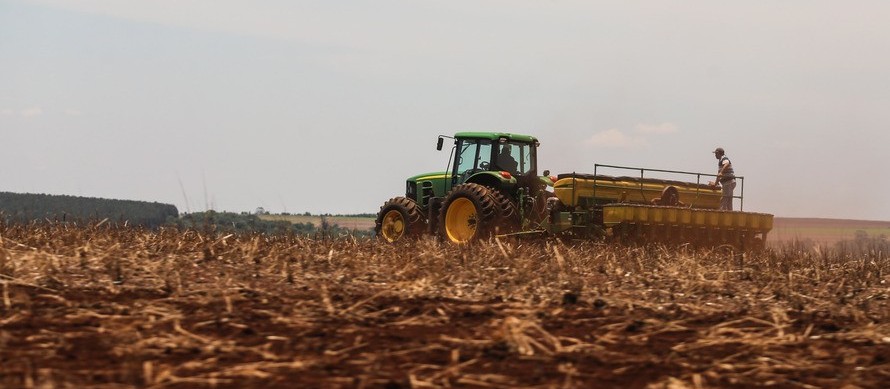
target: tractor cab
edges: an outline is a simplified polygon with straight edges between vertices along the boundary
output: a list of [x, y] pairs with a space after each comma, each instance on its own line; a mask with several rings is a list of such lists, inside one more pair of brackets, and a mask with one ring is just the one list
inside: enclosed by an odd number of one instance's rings
[[[450, 181], [447, 186], [453, 187], [470, 181], [494, 188], [505, 190], [516, 186], [518, 181], [522, 181], [524, 177], [537, 177], [536, 150], [539, 143], [534, 137], [522, 135], [503, 133], [473, 132], [464, 132], [455, 134], [454, 145], [449, 171]], [[443, 137], [440, 137], [438, 147], [441, 151]]]

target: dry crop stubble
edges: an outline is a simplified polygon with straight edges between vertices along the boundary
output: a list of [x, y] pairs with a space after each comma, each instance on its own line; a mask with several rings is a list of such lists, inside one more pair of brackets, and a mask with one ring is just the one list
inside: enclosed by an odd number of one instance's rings
[[781, 249], [758, 254], [739, 254], [727, 248], [704, 250], [658, 246], [616, 247], [591, 243], [567, 245], [559, 241], [492, 241], [469, 246], [452, 246], [430, 239], [395, 245], [352, 239], [318, 241], [294, 236], [230, 235], [209, 231], [147, 230], [105, 225], [42, 224], [0, 226], [0, 279], [3, 293], [0, 313], [0, 387], [291, 387], [296, 384], [307, 387], [743, 387], [776, 385], [780, 387], [877, 386], [890, 379], [890, 325], [888, 303], [888, 262], [883, 253], [801, 252]]

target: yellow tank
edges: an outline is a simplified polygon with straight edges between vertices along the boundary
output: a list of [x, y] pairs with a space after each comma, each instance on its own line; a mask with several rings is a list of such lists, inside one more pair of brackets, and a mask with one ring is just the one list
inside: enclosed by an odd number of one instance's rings
[[604, 204], [620, 202], [626, 203], [651, 204], [653, 200], [661, 197], [664, 189], [670, 185], [677, 189], [681, 206], [703, 209], [719, 209], [721, 194], [720, 189], [703, 184], [649, 178], [627, 177], [616, 177], [604, 175], [576, 174], [562, 174], [554, 184], [554, 193], [564, 205], [571, 206], [579, 205], [583, 207], [591, 206], [595, 204]]

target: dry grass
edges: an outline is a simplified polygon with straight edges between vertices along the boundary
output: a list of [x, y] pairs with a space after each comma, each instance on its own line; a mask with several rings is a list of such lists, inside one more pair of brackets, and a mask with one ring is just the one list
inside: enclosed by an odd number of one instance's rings
[[890, 380], [890, 264], [885, 253], [800, 252], [790, 248], [753, 255], [733, 253], [730, 249], [698, 250], [658, 247], [614, 247], [592, 244], [566, 244], [556, 240], [531, 242], [499, 241], [460, 248], [429, 240], [394, 246], [356, 240], [316, 241], [292, 237], [238, 236], [164, 230], [156, 232], [108, 226], [0, 226], [0, 387], [154, 387], [538, 387], [542, 388], [609, 387], [693, 388], [710, 387], [878, 387]]

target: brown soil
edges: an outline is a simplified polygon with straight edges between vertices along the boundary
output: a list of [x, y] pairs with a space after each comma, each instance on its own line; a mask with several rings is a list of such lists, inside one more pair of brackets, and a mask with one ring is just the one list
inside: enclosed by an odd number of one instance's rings
[[660, 248], [567, 247], [558, 242], [503, 242], [461, 249], [426, 240], [401, 247], [367, 242], [331, 242], [279, 237], [246, 237], [94, 227], [51, 226], [47, 227], [2, 227], [0, 257], [0, 387], [233, 387], [353, 387], [384, 388], [433, 387], [568, 387], [676, 388], [721, 387], [880, 387], [890, 379], [890, 316], [888, 259], [821, 258], [818, 262], [798, 254], [770, 252], [755, 257], [718, 250], [690, 252]]

